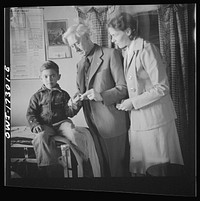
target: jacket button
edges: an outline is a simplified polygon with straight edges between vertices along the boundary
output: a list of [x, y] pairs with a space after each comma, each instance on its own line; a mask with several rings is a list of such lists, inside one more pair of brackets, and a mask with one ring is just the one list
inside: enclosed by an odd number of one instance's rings
[[132, 76], [129, 76], [129, 80], [132, 79]]
[[136, 89], [132, 87], [131, 89], [134, 93], [136, 90]]

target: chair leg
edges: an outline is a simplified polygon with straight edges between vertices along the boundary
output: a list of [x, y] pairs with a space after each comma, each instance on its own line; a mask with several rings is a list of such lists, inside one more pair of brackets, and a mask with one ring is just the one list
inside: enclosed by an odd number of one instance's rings
[[64, 177], [73, 177], [72, 173], [72, 169], [71, 158], [70, 149], [68, 144], [63, 144], [65, 145], [61, 145], [60, 149], [61, 148], [62, 157], [61, 155], [58, 159], [59, 163], [63, 166], [64, 170]]

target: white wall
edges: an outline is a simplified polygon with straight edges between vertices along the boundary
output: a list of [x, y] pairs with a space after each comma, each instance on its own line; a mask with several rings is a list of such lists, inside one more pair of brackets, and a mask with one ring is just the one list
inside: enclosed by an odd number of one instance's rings
[[[41, 86], [42, 84], [41, 80], [37, 79], [32, 80], [11, 80], [11, 126], [20, 126], [27, 125], [26, 114], [27, 109], [30, 98]], [[72, 96], [73, 96], [76, 91], [76, 64], [80, 59], [78, 55], [72, 52], [72, 58], [62, 59], [56, 59], [52, 61], [56, 62], [60, 68], [61, 78], [58, 83], [65, 90]], [[44, 20], [49, 20], [68, 19], [68, 27], [75, 23], [75, 19], [77, 18], [77, 13], [72, 6], [54, 6], [56, 7], [50, 6], [52, 7], [44, 7]], [[82, 109], [76, 116], [72, 118], [73, 122], [78, 126], [87, 126], [83, 114]]]

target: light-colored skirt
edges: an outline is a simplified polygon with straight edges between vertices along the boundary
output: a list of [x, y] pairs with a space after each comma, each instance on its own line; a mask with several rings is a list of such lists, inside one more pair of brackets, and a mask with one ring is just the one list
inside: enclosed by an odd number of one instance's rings
[[153, 165], [167, 162], [179, 164], [183, 164], [183, 159], [182, 155], [178, 136], [176, 126], [174, 121], [169, 122], [169, 123], [157, 128], [149, 130], [141, 131], [129, 131], [130, 153], [130, 172], [138, 174], [146, 174], [147, 168]]

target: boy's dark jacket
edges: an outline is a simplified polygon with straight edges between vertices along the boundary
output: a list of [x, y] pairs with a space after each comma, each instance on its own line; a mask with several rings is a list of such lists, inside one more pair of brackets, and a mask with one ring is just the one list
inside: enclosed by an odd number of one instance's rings
[[44, 125], [42, 124], [51, 125], [57, 123], [66, 119], [68, 119], [68, 117], [72, 117], [78, 113], [77, 107], [69, 107], [67, 102], [71, 99], [68, 93], [60, 88], [61, 87], [57, 84], [54, 88], [50, 90], [44, 85], [31, 97], [27, 111], [26, 117], [28, 121], [28, 122], [32, 132], [33, 128], [38, 125]]

